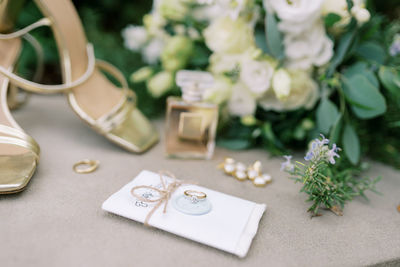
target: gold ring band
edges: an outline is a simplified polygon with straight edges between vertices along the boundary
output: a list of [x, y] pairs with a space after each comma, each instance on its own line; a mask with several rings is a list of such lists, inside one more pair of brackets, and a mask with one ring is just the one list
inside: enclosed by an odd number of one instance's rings
[[[98, 167], [99, 165], [99, 161], [97, 160], [93, 160], [85, 159], [78, 162], [73, 165], [73, 169], [76, 173], [83, 174], [91, 173], [95, 171]], [[87, 166], [86, 168], [82, 168], [82, 166]]]
[[186, 190], [185, 192], [184, 190], [184, 195], [190, 197], [196, 197], [198, 199], [205, 199], [207, 197], [206, 193], [198, 191], [192, 190]]

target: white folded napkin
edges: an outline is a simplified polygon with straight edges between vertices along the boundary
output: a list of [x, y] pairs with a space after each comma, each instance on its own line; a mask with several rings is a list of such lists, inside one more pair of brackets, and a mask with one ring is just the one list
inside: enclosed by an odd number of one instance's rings
[[[163, 213], [164, 204], [155, 211], [148, 221], [149, 225], [175, 234], [219, 249], [223, 250], [241, 257], [246, 256], [252, 241], [257, 231], [259, 222], [266, 208], [266, 204], [259, 204], [225, 194], [204, 187], [188, 184], [179, 187], [172, 195], [168, 203], [166, 213]], [[147, 215], [154, 208], [155, 204], [142, 202], [135, 198], [131, 193], [131, 189], [136, 186], [145, 185], [159, 187], [161, 182], [159, 174], [148, 171], [142, 171], [139, 175], [126, 185], [107, 199], [102, 206], [103, 210], [140, 222], [144, 223]], [[207, 201], [210, 201], [212, 207], [210, 212], [202, 215], [189, 215], [181, 212], [174, 208], [173, 202], [176, 198], [182, 196], [185, 190], [194, 190], [203, 192], [207, 194]], [[173, 179], [168, 177], [164, 180], [169, 184]]]

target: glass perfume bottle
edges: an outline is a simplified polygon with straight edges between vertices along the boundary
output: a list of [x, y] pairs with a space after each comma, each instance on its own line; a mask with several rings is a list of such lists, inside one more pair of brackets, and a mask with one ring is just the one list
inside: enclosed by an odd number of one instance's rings
[[171, 157], [182, 158], [210, 159], [213, 154], [215, 146], [215, 137], [218, 119], [218, 106], [214, 104], [203, 101], [204, 90], [210, 87], [214, 82], [213, 76], [209, 72], [189, 71], [184, 70], [177, 73], [176, 79], [177, 85], [181, 87], [182, 93], [182, 98], [176, 97], [170, 97], [167, 99], [166, 130], [166, 154]]

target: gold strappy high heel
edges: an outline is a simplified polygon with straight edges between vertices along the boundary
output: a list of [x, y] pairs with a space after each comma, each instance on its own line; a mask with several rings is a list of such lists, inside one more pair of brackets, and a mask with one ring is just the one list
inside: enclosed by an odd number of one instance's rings
[[[7, 93], [9, 86], [9, 79], [0, 74], [0, 194], [7, 194], [22, 191], [26, 186], [35, 172], [39, 159], [40, 150], [38, 145], [33, 138], [27, 135], [11, 116], [7, 102]], [[19, 38], [15, 38], [5, 35], [2, 39], [12, 38], [8, 40], [0, 40], [0, 66], [11, 72], [20, 53], [21, 41]], [[7, 14], [3, 13], [6, 9], [8, 0], [0, 2], [0, 32], [4, 32], [8, 30], [7, 26], [13, 26], [7, 23]]]
[[[34, 0], [45, 17], [41, 20], [15, 34], [20, 34], [31, 30], [37, 27], [49, 25], [52, 29], [59, 49], [64, 83], [59, 85], [43, 85], [25, 80], [10, 72], [0, 67], [0, 73], [8, 77], [12, 83], [31, 92], [42, 93], [48, 93], [63, 92], [67, 93], [70, 105], [78, 116], [96, 131], [115, 143], [129, 151], [139, 153], [144, 152], [158, 141], [158, 134], [156, 130], [148, 120], [136, 107], [134, 93], [130, 90], [124, 77], [115, 67], [101, 60], [95, 60], [92, 45], [87, 43], [83, 28], [72, 2], [68, 0]], [[125, 90], [120, 90], [109, 81], [101, 71], [107, 72], [116, 78]]]

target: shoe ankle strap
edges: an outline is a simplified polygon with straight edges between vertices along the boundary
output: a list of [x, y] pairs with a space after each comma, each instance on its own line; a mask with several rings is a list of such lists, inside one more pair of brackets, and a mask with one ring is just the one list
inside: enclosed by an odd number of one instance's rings
[[5, 40], [9, 39], [13, 39], [24, 36], [25, 35], [31, 31], [37, 28], [45, 26], [50, 26], [51, 24], [51, 23], [50, 19], [46, 18], [43, 18], [38, 21], [24, 28], [14, 32], [5, 34], [0, 33], [0, 41], [1, 39]]
[[[38, 40], [27, 32], [23, 37], [32, 47], [35, 52], [36, 56], [36, 67], [32, 81], [37, 82], [41, 80], [43, 76], [44, 68], [44, 54], [43, 49]], [[11, 110], [18, 108], [23, 105], [28, 101], [30, 94], [29, 92], [24, 91], [24, 94], [15, 84], [10, 84], [9, 88], [9, 92], [7, 96], [8, 105]], [[25, 97], [21, 98], [21, 93]]]
[[[95, 68], [95, 57], [93, 47], [91, 44], [87, 44], [88, 65], [86, 70], [84, 74], [74, 81], [72, 82], [62, 84], [54, 85], [41, 84], [25, 79], [1, 66], [0, 67], [0, 74], [4, 75], [9, 79], [11, 84], [19, 87], [31, 92], [47, 94], [56, 93], [66, 92], [75, 87], [80, 85], [86, 81], [92, 74]], [[15, 32], [4, 34], [0, 34], [0, 40], [4, 40], [13, 39], [23, 36], [29, 36], [29, 32], [37, 28], [51, 25], [51, 20], [48, 18], [43, 18], [38, 21], [26, 27]]]
[[69, 83], [65, 83], [56, 85], [52, 85], [42, 84], [30, 81], [19, 76], [1, 66], [0, 67], [0, 73], [8, 78], [12, 84], [31, 92], [37, 93], [50, 94], [55, 93], [66, 92], [73, 88], [78, 86], [82, 84], [87, 81], [92, 74], [95, 68], [95, 57], [93, 47], [89, 42], [87, 45], [88, 65], [86, 70], [84, 74], [77, 79]]

